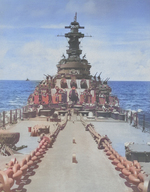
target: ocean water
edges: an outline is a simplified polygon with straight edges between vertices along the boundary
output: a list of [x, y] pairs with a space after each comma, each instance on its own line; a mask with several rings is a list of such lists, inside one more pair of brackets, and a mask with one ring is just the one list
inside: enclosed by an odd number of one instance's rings
[[36, 86], [40, 81], [32, 81], [8, 80], [0, 80], [0, 112], [5, 111], [13, 110], [14, 109], [21, 108], [21, 107], [26, 105], [27, 103], [28, 96], [33, 92]]
[[[107, 83], [111, 86], [112, 90], [112, 94], [117, 96], [119, 99], [121, 108], [134, 110], [142, 109], [144, 114], [146, 115], [146, 120], [150, 122], [150, 82], [136, 81], [110, 81]], [[8, 110], [19, 108], [26, 105], [27, 103], [28, 96], [33, 92], [36, 86], [40, 81], [22, 81], [0, 80], [0, 112], [5, 111], [10, 111]]]
[[149, 113], [150, 111], [150, 82], [146, 81], [111, 81], [107, 83], [111, 86], [112, 90], [112, 94], [117, 96], [119, 99], [120, 103], [120, 107], [127, 110], [128, 109], [135, 110], [142, 109], [144, 112]]

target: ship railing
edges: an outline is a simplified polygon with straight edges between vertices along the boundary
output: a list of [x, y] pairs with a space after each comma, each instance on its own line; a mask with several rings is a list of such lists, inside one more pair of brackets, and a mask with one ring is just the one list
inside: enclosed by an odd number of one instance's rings
[[23, 118], [23, 113], [27, 111], [28, 110], [28, 106], [25, 106], [21, 108], [8, 111], [4, 111], [0, 113], [0, 127], [1, 129], [5, 129], [5, 127], [9, 124], [14, 124], [18, 122], [18, 120], [24, 119]]
[[142, 111], [143, 112], [133, 111], [126, 110], [124, 111], [125, 117], [125, 121], [129, 123], [136, 128], [140, 129], [144, 132], [149, 132], [150, 134], [150, 119], [149, 115], [145, 113]]
[[142, 113], [144, 114], [140, 113], [142, 114], [138, 114], [138, 123], [137, 127], [141, 129], [142, 129], [143, 132], [149, 132], [150, 134], [150, 118], [148, 114]]

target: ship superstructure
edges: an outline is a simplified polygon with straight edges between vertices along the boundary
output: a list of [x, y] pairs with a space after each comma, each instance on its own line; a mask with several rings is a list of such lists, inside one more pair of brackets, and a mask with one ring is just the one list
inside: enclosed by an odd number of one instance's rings
[[[57, 65], [57, 74], [54, 76], [46, 75], [46, 80], [43, 80], [36, 88], [33, 94], [29, 96], [28, 103], [30, 105], [41, 105], [45, 108], [58, 108], [58, 106], [74, 107], [74, 105], [79, 105], [85, 107], [85, 103], [88, 109], [88, 105], [94, 108], [103, 110], [103, 108], [109, 108], [108, 104], [113, 106], [116, 105], [118, 106], [118, 98], [110, 96], [111, 90], [107, 83], [108, 79], [102, 81], [100, 76], [101, 74], [100, 72], [98, 76], [97, 73], [93, 76], [90, 74], [90, 70], [91, 66], [87, 59], [85, 54], [81, 59], [82, 50], [80, 48], [80, 39], [85, 37], [84, 34], [79, 31], [80, 29], [84, 29], [77, 21], [77, 14], [75, 14], [74, 21], [70, 23], [70, 25], [65, 27], [66, 29], [70, 29], [70, 31], [64, 35], [68, 40], [69, 47], [66, 51], [68, 58], [63, 54], [62, 58]], [[104, 106], [107, 105], [107, 107]]]
[[80, 56], [82, 53], [82, 51], [79, 46], [80, 44], [80, 38], [84, 38], [84, 33], [83, 35], [80, 31], [79, 33], [79, 29], [84, 29], [84, 27], [81, 27], [79, 23], [77, 21], [77, 14], [73, 22], [71, 22], [70, 26], [68, 26], [64, 27], [70, 29], [70, 32], [66, 33], [65, 36], [68, 40], [69, 48], [66, 52], [68, 54], [68, 58], [65, 58], [65, 55], [64, 57], [59, 63], [57, 66], [58, 70], [58, 76], [60, 73], [61, 77], [65, 76], [67, 79], [71, 79], [73, 75], [74, 77], [75, 75], [76, 79], [90, 79], [90, 70], [91, 66], [85, 58], [85, 54], [81, 60]]

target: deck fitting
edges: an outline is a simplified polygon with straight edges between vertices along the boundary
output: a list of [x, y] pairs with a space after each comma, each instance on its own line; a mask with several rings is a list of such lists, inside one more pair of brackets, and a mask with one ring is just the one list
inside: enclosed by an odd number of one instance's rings
[[75, 138], [73, 138], [73, 143], [76, 144]]
[[72, 157], [72, 163], [78, 163], [76, 159], [76, 154], [73, 154]]

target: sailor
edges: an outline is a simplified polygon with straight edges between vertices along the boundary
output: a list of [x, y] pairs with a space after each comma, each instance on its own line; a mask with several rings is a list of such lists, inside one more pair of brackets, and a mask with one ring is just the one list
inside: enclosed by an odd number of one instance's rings
[[104, 105], [103, 104], [102, 108], [104, 112], [105, 110], [106, 109]]

